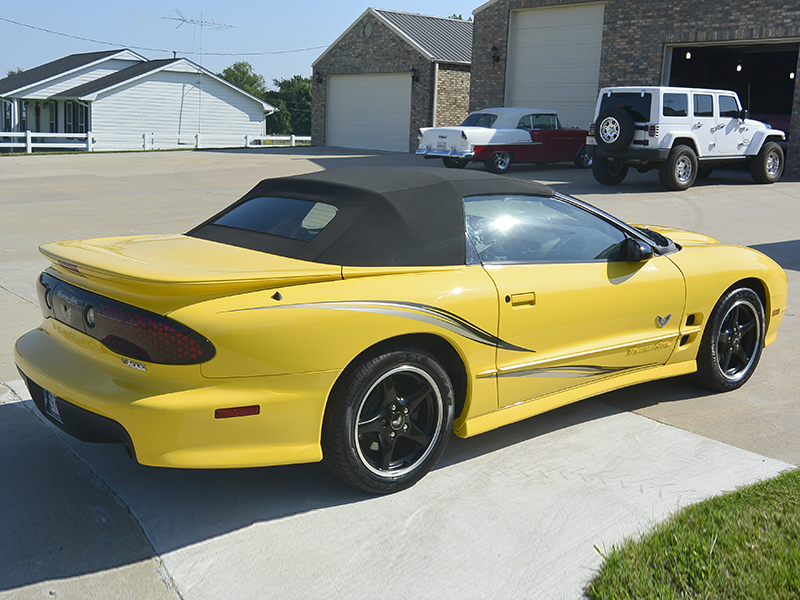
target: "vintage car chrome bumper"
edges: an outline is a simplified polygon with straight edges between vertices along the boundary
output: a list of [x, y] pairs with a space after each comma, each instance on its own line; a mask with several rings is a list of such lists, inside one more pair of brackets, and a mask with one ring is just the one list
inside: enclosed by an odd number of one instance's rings
[[457, 152], [452, 149], [432, 149], [428, 147], [416, 149], [416, 154], [424, 156], [426, 158], [440, 158], [447, 157], [461, 159], [472, 159], [475, 155], [475, 151]]

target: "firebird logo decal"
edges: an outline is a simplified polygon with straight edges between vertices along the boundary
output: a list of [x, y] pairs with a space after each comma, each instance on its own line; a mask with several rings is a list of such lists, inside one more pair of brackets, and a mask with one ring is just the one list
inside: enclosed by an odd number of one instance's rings
[[529, 353], [535, 351], [514, 345], [472, 324], [459, 316], [444, 310], [428, 305], [413, 303], [385, 301], [365, 301], [337, 302], [333, 301], [279, 306], [262, 307], [242, 310], [312, 309], [336, 310], [389, 315], [424, 322], [442, 328], [479, 343], [496, 347], [500, 349]]
[[661, 328], [665, 327], [667, 325], [671, 318], [672, 314], [668, 314], [666, 317], [662, 317], [659, 315], [656, 316], [656, 319], [658, 327]]

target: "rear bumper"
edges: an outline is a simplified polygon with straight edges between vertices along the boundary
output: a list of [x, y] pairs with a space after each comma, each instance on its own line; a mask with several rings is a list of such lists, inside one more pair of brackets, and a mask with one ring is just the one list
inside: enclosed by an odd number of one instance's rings
[[418, 148], [415, 154], [424, 156], [426, 158], [442, 158], [446, 157], [458, 159], [472, 159], [475, 155], [475, 153], [471, 151], [459, 152], [452, 150], [436, 150], [428, 148]]
[[587, 148], [593, 148], [593, 157], [598, 158], [609, 158], [623, 162], [650, 162], [648, 161], [663, 162], [669, 157], [670, 148], [658, 149], [650, 149], [634, 147], [630, 147], [622, 151], [612, 152], [607, 151], [596, 145], [594, 146], [587, 146]]
[[[15, 359], [38, 408], [52, 422], [77, 439], [94, 442], [124, 443], [139, 463], [152, 466], [191, 468], [214, 468], [264, 466], [320, 461], [322, 457], [320, 437], [326, 399], [339, 373], [335, 371], [274, 376], [208, 380], [200, 376], [199, 367], [170, 367], [169, 372], [161, 366], [147, 364], [148, 373], [125, 366], [117, 355], [95, 347], [76, 331], [73, 340], [61, 339], [43, 327], [20, 337], [15, 347]], [[259, 414], [232, 418], [216, 418], [216, 409], [259, 406]], [[45, 409], [45, 390], [53, 394], [62, 422], [58, 422]]]

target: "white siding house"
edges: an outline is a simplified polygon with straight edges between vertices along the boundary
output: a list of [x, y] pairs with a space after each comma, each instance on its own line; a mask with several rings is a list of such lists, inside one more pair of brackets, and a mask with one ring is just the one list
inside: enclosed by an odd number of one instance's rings
[[189, 60], [182, 58], [150, 61], [126, 50], [117, 52], [76, 55], [0, 80], [0, 100], [3, 104], [3, 119], [0, 123], [0, 152], [9, 147], [25, 147], [26, 139], [22, 132], [28, 131], [27, 144], [42, 147], [68, 146], [99, 150], [132, 150], [192, 147], [237, 147], [246, 145], [246, 139], [265, 135], [265, 115], [275, 112], [274, 107], [234, 86]]

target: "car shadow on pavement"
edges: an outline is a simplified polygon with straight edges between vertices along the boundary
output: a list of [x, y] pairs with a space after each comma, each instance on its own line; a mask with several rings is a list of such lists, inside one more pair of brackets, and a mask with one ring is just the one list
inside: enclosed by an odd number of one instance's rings
[[800, 271], [800, 240], [792, 240], [788, 241], [778, 242], [749, 246], [753, 249], [760, 251], [774, 260], [784, 269], [789, 270]]

